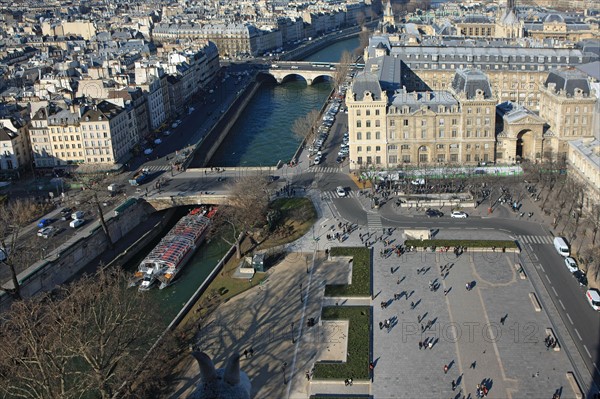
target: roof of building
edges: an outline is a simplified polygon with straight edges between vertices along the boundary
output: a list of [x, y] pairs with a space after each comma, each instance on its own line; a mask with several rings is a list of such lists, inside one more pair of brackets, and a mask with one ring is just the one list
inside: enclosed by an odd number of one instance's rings
[[600, 169], [600, 141], [597, 139], [589, 140], [581, 139], [579, 140], [573, 140], [568, 142], [572, 149], [576, 150], [586, 158], [590, 164], [592, 164], [596, 169]]
[[402, 62], [399, 58], [387, 56], [379, 56], [381, 57], [371, 58], [366, 62], [365, 70], [369, 71], [377, 75], [381, 89], [388, 91], [395, 91], [402, 87]]
[[595, 79], [600, 81], [600, 61], [596, 61], [584, 64], [583, 64], [576, 66], [576, 68], [586, 74]]
[[413, 92], [409, 93], [405, 90], [398, 90], [392, 97], [391, 104], [399, 108], [408, 107], [411, 113], [419, 110], [424, 107], [438, 113], [440, 106], [447, 107], [458, 105], [458, 101], [450, 92], [446, 91]]
[[573, 68], [563, 69], [550, 71], [544, 85], [546, 87], [553, 83], [556, 85], [556, 91], [563, 90], [568, 97], [574, 95], [577, 89], [581, 90], [584, 95], [590, 95], [590, 88], [589, 83], [585, 75], [580, 71]]
[[492, 97], [492, 90], [488, 78], [481, 70], [473, 69], [459, 69], [456, 70], [452, 85], [453, 90], [458, 93], [465, 93], [468, 100], [469, 99], [473, 99], [479, 91], [483, 94], [484, 98], [488, 99]]
[[499, 116], [509, 123], [518, 121], [526, 117], [530, 117], [538, 121], [543, 124], [545, 121], [530, 110], [516, 103], [509, 101], [500, 104], [496, 106], [496, 111]]
[[357, 101], [362, 101], [364, 98], [364, 92], [370, 92], [373, 99], [377, 100], [381, 100], [382, 96], [382, 90], [378, 78], [376, 74], [365, 71], [357, 74], [353, 80], [352, 85], [352, 91], [355, 95]]

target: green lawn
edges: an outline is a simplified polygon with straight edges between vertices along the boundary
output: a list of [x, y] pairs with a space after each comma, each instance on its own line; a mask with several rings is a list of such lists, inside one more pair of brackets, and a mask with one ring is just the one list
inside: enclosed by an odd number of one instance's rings
[[352, 274], [352, 284], [348, 285], [327, 285], [325, 288], [325, 296], [333, 297], [344, 296], [354, 297], [359, 296], [371, 296], [371, 253], [370, 249], [361, 247], [333, 247], [330, 251], [331, 256], [349, 256], [353, 257]]
[[317, 363], [315, 366], [314, 377], [317, 379], [341, 379], [352, 378], [355, 380], [369, 380], [370, 344], [370, 326], [371, 322], [370, 313], [370, 307], [364, 306], [335, 306], [335, 307], [324, 307], [321, 316], [323, 320], [349, 320], [347, 349], [348, 355], [346, 363]]
[[506, 240], [464, 240], [436, 239], [431, 240], [406, 240], [406, 246], [425, 247], [449, 247], [464, 246], [468, 248], [487, 248], [496, 247], [497, 249], [506, 248], [518, 248], [514, 241]]

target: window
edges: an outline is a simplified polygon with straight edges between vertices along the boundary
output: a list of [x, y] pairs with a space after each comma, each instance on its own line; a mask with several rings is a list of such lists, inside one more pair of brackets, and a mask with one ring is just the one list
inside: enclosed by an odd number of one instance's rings
[[357, 152], [362, 152], [362, 146], [357, 146]]
[[395, 125], [395, 120], [393, 119], [392, 118], [389, 122], [389, 126], [392, 127], [396, 126]]
[[412, 162], [410, 160], [410, 158], [411, 160], [410, 155], [402, 155], [402, 162], [404, 163], [408, 163]]
[[371, 140], [371, 133], [369, 132], [366, 133], [366, 138], [367, 140]]
[[375, 163], [377, 164], [381, 164], [381, 158], [380, 156], [376, 156], [375, 159]]
[[380, 115], [380, 110], [378, 109], [375, 110], [375, 115], [378, 116]]
[[444, 138], [445, 134], [445, 132], [443, 128], [440, 128], [439, 133], [439, 138]]
[[360, 155], [358, 158], [357, 156], [357, 164], [359, 164], [359, 165], [363, 163], [363, 159]]
[[419, 162], [424, 163], [428, 162], [428, 155], [426, 154], [419, 154]]
[[395, 155], [389, 155], [388, 158], [388, 163], [392, 164], [396, 164], [397, 162], [397, 156]]
[[443, 144], [437, 144], [436, 147], [438, 150], [443, 150], [445, 149], [445, 145]]
[[371, 121], [369, 120], [366, 121], [366, 126], [367, 128], [371, 127]]
[[361, 128], [362, 126], [361, 121], [359, 120], [356, 121], [356, 126], [357, 128]]
[[457, 118], [453, 118], [452, 121], [452, 125], [457, 125], [458, 123], [458, 122]]
[[375, 149], [376, 152], [380, 152], [381, 151], [381, 147], [380, 146], [376, 146]]
[[451, 136], [452, 138], [456, 138], [457, 136], [457, 130], [455, 129], [454, 128], [451, 132]]
[[376, 120], [375, 123], [375, 127], [380, 127], [380, 120]]
[[362, 140], [362, 134], [361, 132], [357, 132], [356, 134], [357, 140]]
[[422, 139], [426, 139], [427, 137], [427, 131], [426, 129], [422, 129], [421, 132], [421, 137]]
[[381, 137], [380, 137], [381, 135], [379, 131], [378, 130], [375, 134], [375, 139], [379, 140]]
[[440, 118], [439, 121], [439, 126], [444, 126], [445, 122], [444, 118]]
[[371, 152], [371, 146], [367, 146], [366, 149], [367, 152]]
[[366, 116], [370, 116], [370, 110], [366, 110], [366, 114], [365, 112]]
[[361, 110], [359, 109], [357, 110], [356, 111], [356, 116], [361, 116]]
[[410, 149], [410, 145], [406, 144], [402, 144], [404, 145], [401, 145], [401, 150], [408, 150]]
[[425, 126], [427, 125], [427, 121], [426, 119], [422, 119], [421, 122], [421, 126]]
[[408, 119], [404, 119], [403, 122], [403, 126], [409, 126], [409, 121]]

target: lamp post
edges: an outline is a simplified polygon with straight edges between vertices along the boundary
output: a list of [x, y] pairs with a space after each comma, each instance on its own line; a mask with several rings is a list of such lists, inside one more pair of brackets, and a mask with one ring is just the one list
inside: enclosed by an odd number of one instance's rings
[[291, 336], [292, 342], [294, 345], [295, 341], [294, 326], [294, 321], [292, 321], [291, 324]]

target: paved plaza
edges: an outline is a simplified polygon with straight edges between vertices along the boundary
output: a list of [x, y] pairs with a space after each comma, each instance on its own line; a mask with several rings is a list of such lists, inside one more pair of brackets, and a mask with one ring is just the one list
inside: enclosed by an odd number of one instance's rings
[[[550, 398], [559, 390], [562, 399], [576, 397], [565, 374], [573, 369], [565, 351], [547, 349], [544, 340], [551, 325], [545, 310], [536, 311], [530, 295], [534, 290], [529, 279], [520, 277], [515, 264], [520, 262], [519, 254], [495, 252], [484, 253], [468, 251], [457, 257], [453, 252], [413, 252], [385, 257], [379, 256], [384, 244], [378, 240], [373, 244], [373, 295], [372, 358], [375, 365], [372, 384], [356, 381], [349, 387], [341, 381], [330, 384], [307, 380], [306, 373], [319, 360], [340, 360], [346, 355], [346, 322], [322, 324], [319, 317], [324, 304], [346, 306], [364, 303], [359, 300], [338, 301], [324, 298], [324, 285], [348, 282], [350, 274], [349, 262], [327, 260], [324, 250], [334, 246], [362, 246], [359, 236], [369, 233], [373, 242], [384, 232], [376, 222], [377, 214], [369, 218], [370, 230], [364, 225], [341, 243], [326, 238], [339, 222], [331, 212], [331, 208], [316, 201], [320, 218], [313, 230], [290, 246], [287, 257], [269, 270], [267, 283], [254, 287], [220, 306], [199, 328], [196, 344], [213, 358], [217, 367], [222, 367], [231, 352], [242, 353], [241, 368], [252, 380], [254, 398], [306, 398], [312, 393], [351, 394], [369, 394], [376, 398], [475, 398], [477, 384], [485, 384], [489, 390], [488, 398]], [[185, 397], [198, 373], [197, 366], [192, 362], [172, 397]], [[479, 238], [480, 232], [447, 228], [434, 233], [437, 238]], [[395, 230], [387, 239], [400, 244], [406, 239], [403, 231]], [[512, 239], [502, 232], [490, 231], [485, 238], [496, 239]], [[317, 318], [317, 325], [309, 328], [306, 321], [311, 317]], [[390, 328], [380, 328], [379, 323], [390, 319]], [[254, 353], [250, 358], [242, 354], [251, 347]], [[420, 349], [419, 342], [433, 345]]]

